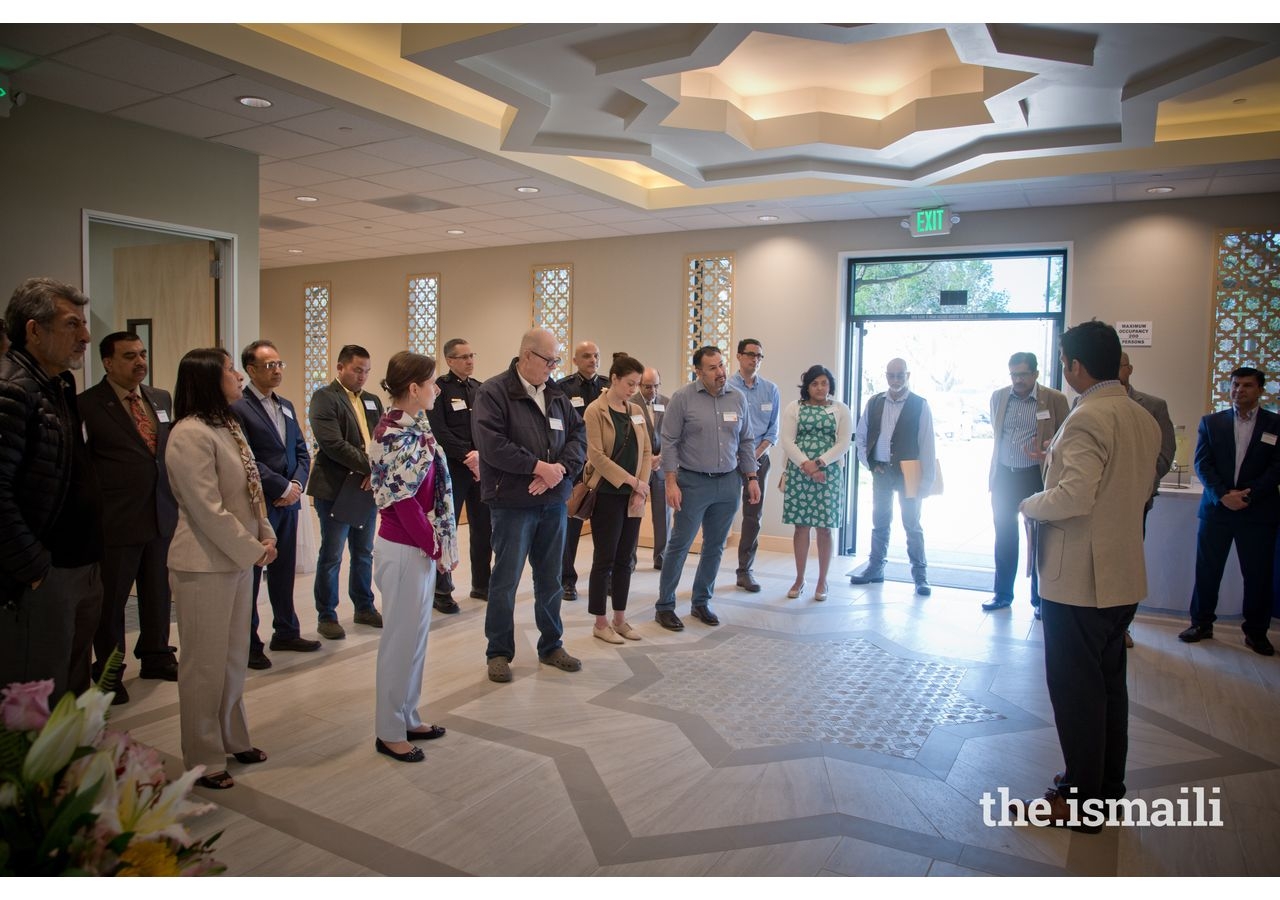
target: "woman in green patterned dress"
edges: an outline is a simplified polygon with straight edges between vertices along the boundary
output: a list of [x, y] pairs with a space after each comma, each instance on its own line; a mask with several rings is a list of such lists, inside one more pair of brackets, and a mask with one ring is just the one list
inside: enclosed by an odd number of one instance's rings
[[842, 477], [843, 461], [851, 446], [853, 425], [849, 407], [831, 396], [835, 391], [835, 378], [823, 365], [814, 365], [803, 374], [799, 401], [794, 401], [783, 411], [780, 423], [780, 442], [787, 459], [783, 490], [784, 494], [783, 523], [795, 525], [793, 544], [797, 578], [786, 596], [795, 599], [803, 592], [811, 528], [817, 529], [818, 576], [814, 599], [820, 601], [828, 598], [827, 578], [833, 547], [833, 531], [839, 524], [843, 493]]

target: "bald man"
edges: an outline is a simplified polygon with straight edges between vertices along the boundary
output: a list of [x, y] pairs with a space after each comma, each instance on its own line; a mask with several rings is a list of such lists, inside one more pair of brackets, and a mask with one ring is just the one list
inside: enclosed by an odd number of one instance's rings
[[[559, 381], [557, 385], [567, 396], [579, 423], [581, 423], [585, 409], [610, 385], [608, 379], [598, 373], [600, 362], [600, 350], [594, 342], [582, 341], [575, 346], [573, 359], [576, 369], [574, 373]], [[562, 564], [563, 600], [574, 601], [578, 599], [576, 587], [578, 577], [575, 562], [583, 521], [569, 516], [567, 523]]]

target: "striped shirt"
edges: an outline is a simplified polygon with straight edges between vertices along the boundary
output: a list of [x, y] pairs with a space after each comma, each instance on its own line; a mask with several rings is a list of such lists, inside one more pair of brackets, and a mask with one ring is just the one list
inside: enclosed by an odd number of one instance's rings
[[1037, 431], [1037, 391], [1034, 386], [1026, 398], [1021, 398], [1011, 388], [1002, 423], [1002, 430], [999, 436], [1000, 444], [999, 464], [1011, 468], [1026, 468], [1040, 465], [1028, 452], [1035, 446]]

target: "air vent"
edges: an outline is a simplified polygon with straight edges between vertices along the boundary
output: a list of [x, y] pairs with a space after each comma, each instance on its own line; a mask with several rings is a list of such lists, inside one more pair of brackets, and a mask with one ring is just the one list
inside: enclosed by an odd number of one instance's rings
[[417, 195], [408, 194], [369, 200], [368, 202], [373, 204], [404, 213], [418, 213], [457, 208], [456, 205]]

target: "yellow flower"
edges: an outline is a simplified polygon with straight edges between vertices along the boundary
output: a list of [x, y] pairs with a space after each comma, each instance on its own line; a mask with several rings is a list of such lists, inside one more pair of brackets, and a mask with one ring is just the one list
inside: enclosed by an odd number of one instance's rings
[[123, 867], [118, 873], [119, 876], [177, 876], [181, 874], [177, 858], [171, 846], [164, 842], [134, 841], [120, 857]]

